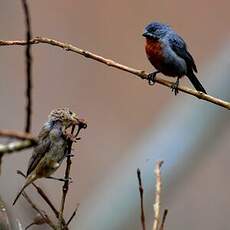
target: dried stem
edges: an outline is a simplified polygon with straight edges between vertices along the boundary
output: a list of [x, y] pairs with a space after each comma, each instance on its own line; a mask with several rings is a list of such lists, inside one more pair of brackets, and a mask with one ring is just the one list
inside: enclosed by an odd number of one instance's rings
[[73, 213], [67, 222], [67, 226], [68, 226], [75, 216], [79, 208], [80, 204], [78, 203]]
[[[59, 214], [59, 229], [66, 229], [67, 226], [63, 225], [62, 218], [63, 220], [63, 215], [65, 204], [66, 196], [68, 192], [69, 186], [69, 182], [71, 163], [72, 165], [71, 157], [72, 143], [74, 143], [70, 140], [68, 140], [68, 146], [66, 154], [67, 158], [66, 162], [65, 179], [64, 186], [63, 184], [62, 191], [62, 196], [60, 209]], [[80, 121], [78, 125], [78, 129], [75, 135], [76, 140], [77, 139], [81, 129], [83, 129], [87, 127], [85, 123]], [[75, 127], [76, 126], [72, 126], [71, 134], [73, 135]]]
[[3, 154], [7, 153], [11, 153], [16, 151], [20, 151], [25, 149], [30, 148], [36, 145], [36, 143], [30, 140], [26, 140], [22, 141], [17, 141], [6, 144], [0, 144], [0, 157], [4, 155]]
[[26, 76], [27, 74], [26, 83], [26, 96], [27, 100], [26, 111], [26, 119], [25, 132], [30, 132], [31, 127], [31, 123], [32, 103], [32, 99], [31, 95], [32, 89], [32, 64], [31, 47], [31, 43], [29, 42], [31, 39], [31, 23], [29, 11], [27, 2], [26, 0], [22, 0], [22, 3], [25, 16], [26, 34], [26, 42], [27, 40], [25, 56], [26, 56]]
[[164, 230], [164, 227], [166, 219], [168, 213], [168, 209], [165, 209], [163, 215], [161, 223], [159, 230]]
[[137, 170], [137, 176], [139, 184], [140, 201], [141, 205], [141, 216], [142, 230], [145, 230], [146, 228], [145, 221], [144, 206], [143, 196], [144, 190], [142, 185], [141, 172], [139, 168]]
[[[67, 43], [63, 43], [55, 40], [54, 39], [39, 37], [35, 37], [35, 38], [30, 40], [30, 44], [34, 44], [45, 43], [50, 45], [57, 46], [64, 49], [64, 50], [74, 52], [84, 56], [84, 57], [89, 58], [107, 65], [133, 74], [143, 79], [147, 80], [148, 73], [142, 70], [138, 70], [121, 64], [109, 59], [100, 56], [85, 50], [79, 48]], [[198, 98], [212, 103], [225, 108], [230, 109], [230, 102], [225, 101], [192, 89], [185, 87], [178, 86], [178, 90], [187, 94], [192, 95]], [[27, 45], [27, 41], [6, 41], [0, 40], [0, 46], [21, 45]], [[156, 79], [156, 82], [167, 87], [171, 88], [173, 82], [168, 81], [163, 79], [158, 76], [156, 76], [155, 81]]]
[[22, 194], [23, 196], [28, 202], [32, 207], [34, 209], [38, 212], [43, 219], [52, 229], [57, 230], [57, 227], [56, 226], [51, 220], [46, 213], [45, 215], [44, 212], [45, 211], [40, 210], [33, 202], [26, 193], [27, 192], [23, 192]]
[[158, 161], [156, 165], [155, 172], [156, 177], [155, 198], [154, 205], [153, 203], [154, 215], [153, 230], [157, 230], [159, 229], [160, 219], [160, 207], [161, 189], [162, 184], [161, 179], [161, 174], [160, 169], [163, 163], [163, 161]]
[[[59, 212], [55, 207], [54, 205], [42, 189], [33, 182], [32, 184], [36, 189], [39, 195], [41, 196], [51, 209], [55, 215], [58, 220], [59, 216]], [[24, 177], [25, 179], [26, 177], [26, 176], [22, 171], [18, 170], [17, 169], [17, 174], [18, 174]], [[65, 221], [66, 220], [62, 219], [63, 224], [66, 225]]]
[[[65, 177], [64, 177], [66, 180], [62, 188], [62, 196], [60, 209], [59, 214], [59, 219], [60, 229], [62, 229], [63, 225], [62, 221], [63, 217], [64, 208], [65, 204], [66, 196], [68, 192], [69, 186], [69, 178], [71, 165], [72, 163], [70, 153], [71, 155], [72, 143], [74, 143], [70, 140], [67, 140], [70, 142], [68, 143], [67, 156], [66, 164]], [[72, 135], [76, 126], [73, 126], [71, 132]]]
[[31, 135], [33, 134], [21, 132], [8, 130], [0, 130], [0, 137], [5, 137], [16, 138], [22, 140], [30, 140], [35, 142], [36, 144], [37, 140], [36, 138]]

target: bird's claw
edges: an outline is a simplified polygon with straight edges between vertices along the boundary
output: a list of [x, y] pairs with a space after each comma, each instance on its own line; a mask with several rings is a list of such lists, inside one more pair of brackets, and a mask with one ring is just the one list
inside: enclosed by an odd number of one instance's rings
[[72, 134], [65, 132], [64, 131], [64, 135], [67, 141], [68, 140], [69, 140], [73, 142], [78, 142], [76, 141], [80, 139], [76, 137]]
[[154, 73], [150, 73], [147, 77], [147, 79], [150, 86], [151, 84], [151, 86], [155, 84], [155, 82], [156, 72], [152, 72]]
[[74, 154], [73, 154], [69, 153], [71, 154], [66, 154], [66, 157], [74, 157]]
[[73, 183], [73, 179], [70, 177], [66, 178], [62, 178], [63, 183], [64, 182], [68, 182], [69, 184]]
[[71, 177], [65, 178], [59, 178], [48, 176], [50, 177], [46, 177], [46, 178], [55, 180], [63, 182], [67, 182], [70, 183], [68, 184], [73, 183], [73, 181]]
[[155, 84], [155, 78], [158, 72], [159, 74], [160, 72], [161, 71], [157, 71], [150, 73], [147, 77], [147, 79], [150, 86], [151, 84], [151, 86]]
[[178, 78], [175, 83], [174, 82], [171, 86], [172, 93], [174, 90], [175, 97], [179, 92], [178, 88], [179, 84], [179, 78]]

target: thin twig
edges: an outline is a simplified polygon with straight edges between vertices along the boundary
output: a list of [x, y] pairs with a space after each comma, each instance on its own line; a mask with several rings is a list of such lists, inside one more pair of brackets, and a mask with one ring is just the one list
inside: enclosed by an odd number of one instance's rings
[[168, 209], [165, 209], [163, 215], [161, 223], [159, 230], [164, 230], [164, 227], [166, 219], [168, 213]]
[[[138, 70], [121, 64], [109, 59], [100, 56], [85, 50], [81, 49], [70, 44], [57, 41], [53, 39], [40, 37], [34, 37], [36, 38], [30, 40], [30, 44], [35, 44], [44, 43], [62, 48], [66, 51], [69, 51], [77, 53], [84, 56], [84, 57], [92, 59], [107, 65], [133, 74], [139, 77], [139, 78], [147, 80], [148, 73], [142, 70]], [[207, 101], [225, 108], [230, 109], [230, 102], [225, 101], [203, 93], [186, 87], [178, 86], [178, 90], [187, 94], [192, 95], [200, 99]], [[25, 41], [6, 41], [0, 40], [0, 46], [21, 45], [25, 45], [28, 43]], [[155, 77], [156, 82], [167, 87], [171, 88], [173, 82], [168, 81], [163, 79], [158, 76]]]
[[144, 190], [142, 185], [141, 172], [139, 168], [137, 170], [137, 176], [139, 184], [140, 201], [141, 203], [141, 216], [142, 230], [145, 230], [146, 229], [145, 220], [144, 207], [144, 203], [143, 196]]
[[[68, 192], [69, 186], [69, 178], [71, 165], [72, 163], [70, 153], [71, 155], [72, 143], [74, 143], [70, 140], [68, 140], [69, 144], [68, 142], [67, 154], [66, 152], [67, 156], [66, 164], [65, 177], [64, 177], [66, 180], [62, 188], [62, 196], [60, 209], [59, 214], [59, 226], [61, 230], [63, 226], [63, 224], [62, 222], [64, 209], [65, 204], [66, 196]], [[76, 126], [72, 126], [71, 134], [73, 134], [75, 127]]]
[[26, 42], [27, 40], [25, 56], [26, 56], [26, 73], [27, 77], [26, 84], [26, 96], [27, 100], [26, 111], [26, 117], [25, 132], [30, 132], [31, 127], [31, 123], [32, 103], [32, 98], [31, 94], [32, 90], [32, 65], [31, 46], [30, 41], [32, 36], [31, 35], [31, 23], [29, 11], [27, 2], [26, 0], [22, 0], [23, 8], [25, 16], [26, 34]]
[[66, 226], [67, 224], [67, 227], [75, 216], [79, 208], [80, 204], [78, 203], [73, 213], [67, 222]]
[[33, 137], [31, 133], [27, 133], [15, 131], [9, 130], [0, 130], [0, 137], [7, 137], [14, 138], [22, 140], [30, 140], [35, 142], [36, 144], [37, 140], [34, 136]]
[[[63, 184], [62, 191], [62, 196], [60, 209], [59, 214], [59, 226], [61, 230], [64, 226], [64, 229], [66, 229], [66, 227], [65, 225], [63, 226], [62, 219], [63, 219], [63, 215], [65, 204], [66, 196], [68, 192], [69, 186], [69, 182], [71, 163], [72, 165], [71, 157], [72, 143], [73, 143], [69, 138], [68, 143], [68, 147], [66, 153], [67, 158], [66, 162], [65, 179], [64, 186]], [[80, 121], [79, 120], [78, 129], [74, 137], [77, 139], [79, 137], [77, 137], [80, 132], [81, 129], [85, 129], [87, 126], [84, 122]], [[72, 126], [71, 134], [73, 135], [75, 127], [76, 126]]]
[[52, 229], [56, 230], [57, 228], [56, 226], [51, 220], [46, 213], [45, 215], [44, 212], [45, 211], [40, 210], [33, 202], [27, 194], [28, 193], [24, 192], [22, 194], [23, 196], [28, 202], [32, 207], [32, 208], [36, 210], [44, 220]]
[[[32, 184], [36, 189], [38, 193], [44, 200], [48, 205], [54, 213], [57, 219], [59, 219], [59, 213], [57, 209], [56, 209], [54, 205], [42, 189], [33, 182]], [[22, 171], [18, 170], [17, 169], [17, 174], [18, 174], [24, 177], [25, 179], [26, 177], [26, 176]], [[66, 225], [65, 221], [66, 220], [62, 219], [63, 224]]]
[[155, 194], [155, 200], [153, 206], [154, 211], [154, 215], [153, 230], [157, 230], [159, 229], [160, 219], [160, 207], [161, 189], [161, 184], [162, 186], [161, 178], [161, 174], [160, 169], [163, 163], [163, 161], [158, 161], [156, 165], [155, 172], [156, 179]]
[[23, 150], [29, 148], [30, 148], [36, 145], [36, 143], [30, 140], [26, 140], [22, 141], [16, 141], [6, 144], [0, 144], [0, 156], [1, 156], [6, 153], [10, 153]]

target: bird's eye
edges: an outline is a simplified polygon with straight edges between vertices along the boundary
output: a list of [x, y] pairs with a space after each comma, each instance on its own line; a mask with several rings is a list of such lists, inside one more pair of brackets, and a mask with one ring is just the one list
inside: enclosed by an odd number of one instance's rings
[[69, 111], [70, 115], [74, 114], [70, 111], [70, 113]]

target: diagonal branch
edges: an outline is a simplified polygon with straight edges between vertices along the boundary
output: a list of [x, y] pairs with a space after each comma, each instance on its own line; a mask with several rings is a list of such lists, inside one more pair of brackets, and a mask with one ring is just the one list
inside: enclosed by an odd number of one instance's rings
[[22, 140], [28, 140], [32, 141], [36, 143], [37, 141], [38, 140], [29, 133], [26, 133], [22, 132], [14, 131], [3, 129], [1, 130], [0, 131], [0, 137], [5, 137], [14, 138]]
[[0, 137], [7, 137], [19, 139], [21, 141], [13, 141], [9, 143], [5, 144], [0, 144], [0, 157], [1, 157], [6, 153], [11, 153], [17, 151], [18, 151], [32, 147], [36, 145], [38, 140], [29, 133], [20, 132], [16, 131], [6, 130], [0, 130]]
[[[81, 49], [70, 44], [61, 42], [48, 38], [39, 37], [35, 37], [35, 38], [30, 40], [30, 44], [35, 44], [44, 43], [62, 48], [67, 51], [69, 51], [80, 54], [87, 58], [89, 58], [107, 65], [130, 73], [135, 75], [142, 79], [147, 80], [148, 73], [142, 70], [138, 70], [121, 64], [114, 61], [95, 54], [85, 50]], [[178, 90], [187, 94], [192, 95], [198, 98], [209, 102], [225, 108], [230, 109], [230, 102], [225, 101], [192, 89], [185, 87], [180, 86], [179, 85]], [[6, 41], [0, 40], [0, 46], [21, 45], [27, 45], [27, 41]], [[155, 81], [156, 79], [156, 82], [167, 87], [171, 88], [173, 82], [168, 81], [156, 76]]]
[[30, 148], [36, 145], [36, 143], [30, 140], [23, 140], [21, 141], [17, 141], [11, 142], [7, 144], [0, 144], [0, 157], [4, 155], [2, 154], [8, 153], [12, 153], [18, 151], [24, 150], [25, 149]]
[[[34, 183], [31, 184], [36, 188], [36, 189], [38, 193], [45, 201], [54, 213], [57, 219], [59, 218], [59, 212], [55, 207], [49, 198], [43, 190], [38, 186]], [[26, 177], [26, 176], [22, 171], [18, 170], [17, 169], [17, 174], [18, 174], [24, 177], [25, 179]], [[64, 225], [67, 225], [64, 219], [62, 221]]]
[[24, 192], [22, 194], [23, 196], [28, 202], [32, 207], [34, 209], [38, 212], [43, 219], [45, 223], [47, 223], [52, 229], [57, 230], [57, 227], [55, 225], [48, 216], [48, 215], [43, 212], [45, 211], [40, 210], [30, 198], [27, 194], [28, 193]]

